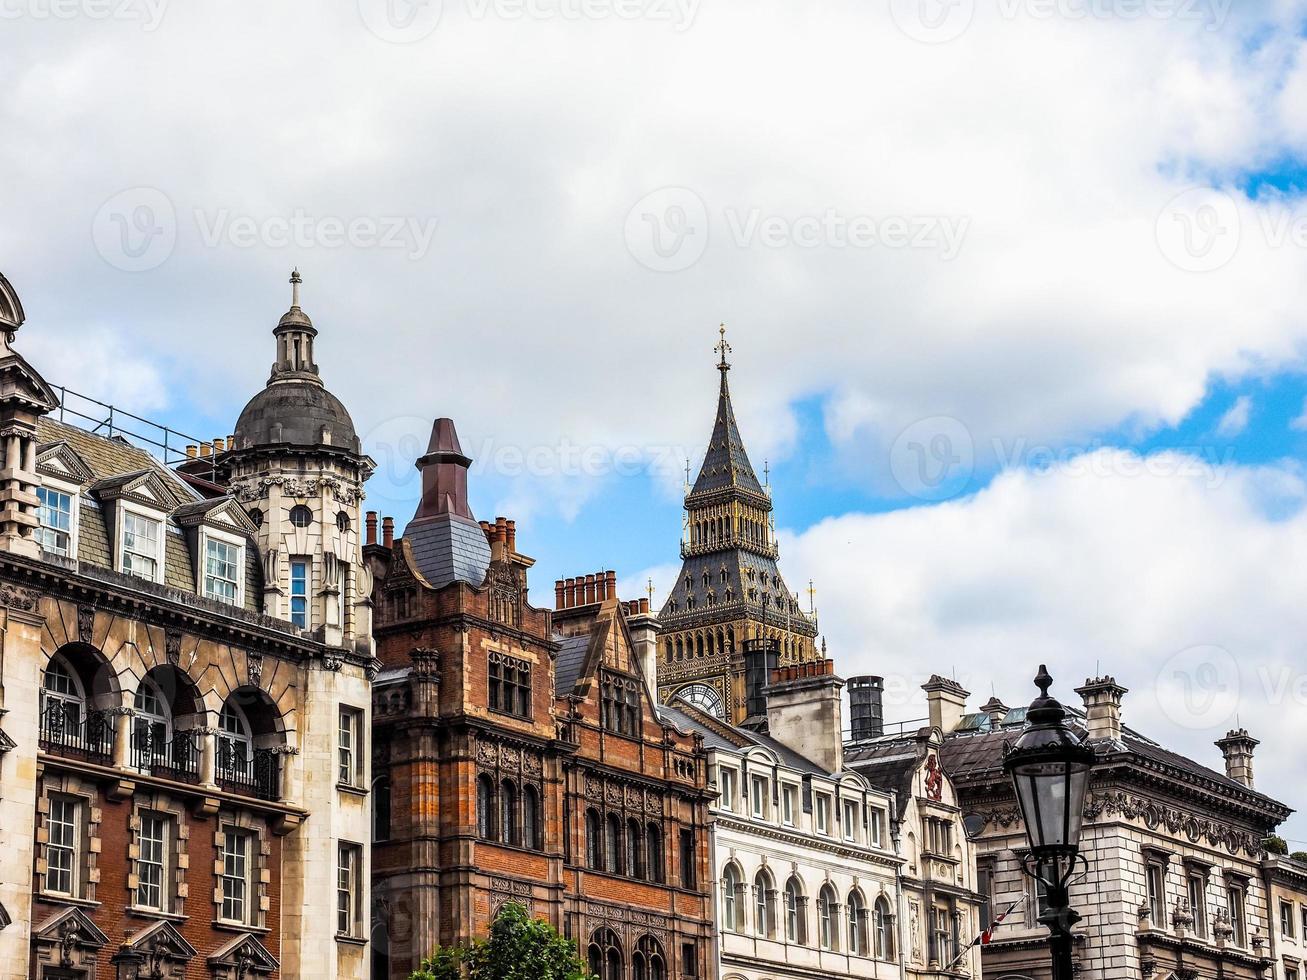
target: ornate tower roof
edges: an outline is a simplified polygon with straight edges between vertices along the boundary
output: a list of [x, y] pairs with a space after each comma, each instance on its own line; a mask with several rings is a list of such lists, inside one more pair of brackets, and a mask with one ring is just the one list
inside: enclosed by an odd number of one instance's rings
[[725, 339], [725, 325], [720, 327], [721, 339], [716, 349], [720, 356], [718, 367], [720, 374], [720, 385], [717, 412], [713, 432], [698, 476], [693, 486], [693, 494], [729, 488], [746, 490], [761, 496], [766, 496], [746, 452], [733, 411], [728, 382], [728, 373], [731, 367], [726, 355], [733, 350]]

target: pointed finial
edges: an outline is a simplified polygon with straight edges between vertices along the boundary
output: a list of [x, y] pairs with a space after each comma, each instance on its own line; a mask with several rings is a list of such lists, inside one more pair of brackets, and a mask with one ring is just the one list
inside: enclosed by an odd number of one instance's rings
[[764, 486], [769, 486], [769, 459], [764, 458]]
[[813, 580], [810, 579], [809, 583], [808, 592], [810, 603], [810, 614], [815, 614], [815, 592], [816, 592]]
[[720, 354], [720, 358], [718, 366], [720, 370], [724, 371], [729, 370], [730, 366], [726, 358], [727, 354], [733, 351], [733, 347], [725, 340], [726, 328], [723, 322], [719, 328], [720, 339], [714, 350]]
[[650, 576], [648, 579], [646, 588], [651, 605], [655, 592], [654, 585]]
[[1049, 674], [1045, 665], [1041, 664], [1037, 675], [1034, 681], [1036, 685], [1040, 689], [1042, 697], [1048, 697], [1048, 690], [1054, 680]]
[[289, 281], [292, 286], [292, 308], [299, 308], [300, 304], [300, 291], [299, 289], [302, 279], [296, 266], [292, 271]]

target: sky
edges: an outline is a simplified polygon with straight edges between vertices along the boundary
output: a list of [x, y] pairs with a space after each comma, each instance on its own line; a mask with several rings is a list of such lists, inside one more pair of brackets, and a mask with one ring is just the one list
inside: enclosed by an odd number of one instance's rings
[[[452, 416], [474, 465], [471, 496], [478, 516], [516, 518], [538, 604], [551, 603], [553, 578], [613, 567], [632, 598], [652, 579], [658, 606], [676, 572], [685, 463], [696, 469], [713, 422], [718, 324], [727, 323], [735, 408], [754, 466], [769, 465], [785, 577], [806, 604], [811, 580], [821, 629], [840, 673], [885, 675], [890, 719], [924, 716], [920, 684], [933, 672], [955, 676], [981, 701], [1028, 702], [1037, 665], [1047, 662], [1064, 699], [1089, 675], [1112, 674], [1126, 687], [1125, 723], [1218, 768], [1213, 741], [1238, 724], [1256, 735], [1258, 788], [1305, 809], [1299, 748], [1307, 736], [1307, 319], [1307, 2], [1286, 0], [604, 0], [361, 0], [337, 4], [122, 0], [0, 0], [0, 267], [21, 294], [29, 318], [15, 344], [51, 381], [202, 438], [227, 434], [272, 364], [271, 328], [289, 303], [288, 271], [298, 265], [325, 381], [346, 403], [377, 466], [367, 504], [405, 524], [417, 501], [416, 457], [436, 416]], [[1285, 833], [1307, 850], [1307, 819], [1293, 817]]]

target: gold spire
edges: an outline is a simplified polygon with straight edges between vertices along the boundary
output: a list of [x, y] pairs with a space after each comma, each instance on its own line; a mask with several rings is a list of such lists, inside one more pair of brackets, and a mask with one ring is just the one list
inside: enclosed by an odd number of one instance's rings
[[714, 347], [714, 351], [720, 353], [720, 358], [718, 368], [723, 371], [728, 370], [730, 366], [726, 359], [726, 355], [734, 350], [725, 338], [726, 328], [723, 322], [719, 328], [720, 339], [718, 344]]

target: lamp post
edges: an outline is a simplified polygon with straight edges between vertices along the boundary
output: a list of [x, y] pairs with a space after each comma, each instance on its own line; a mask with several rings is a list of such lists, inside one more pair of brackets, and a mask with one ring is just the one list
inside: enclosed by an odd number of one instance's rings
[[1066, 710], [1047, 691], [1053, 680], [1042, 664], [1035, 681], [1041, 692], [1028, 709], [1025, 726], [1016, 743], [1005, 751], [1004, 768], [1012, 778], [1029, 843], [1029, 853], [1022, 859], [1023, 871], [1045, 887], [1046, 907], [1037, 920], [1049, 929], [1053, 980], [1072, 980], [1072, 929], [1081, 916], [1070, 906], [1069, 886], [1078, 862], [1084, 860], [1079, 851], [1083, 806], [1094, 754], [1066, 724]]

